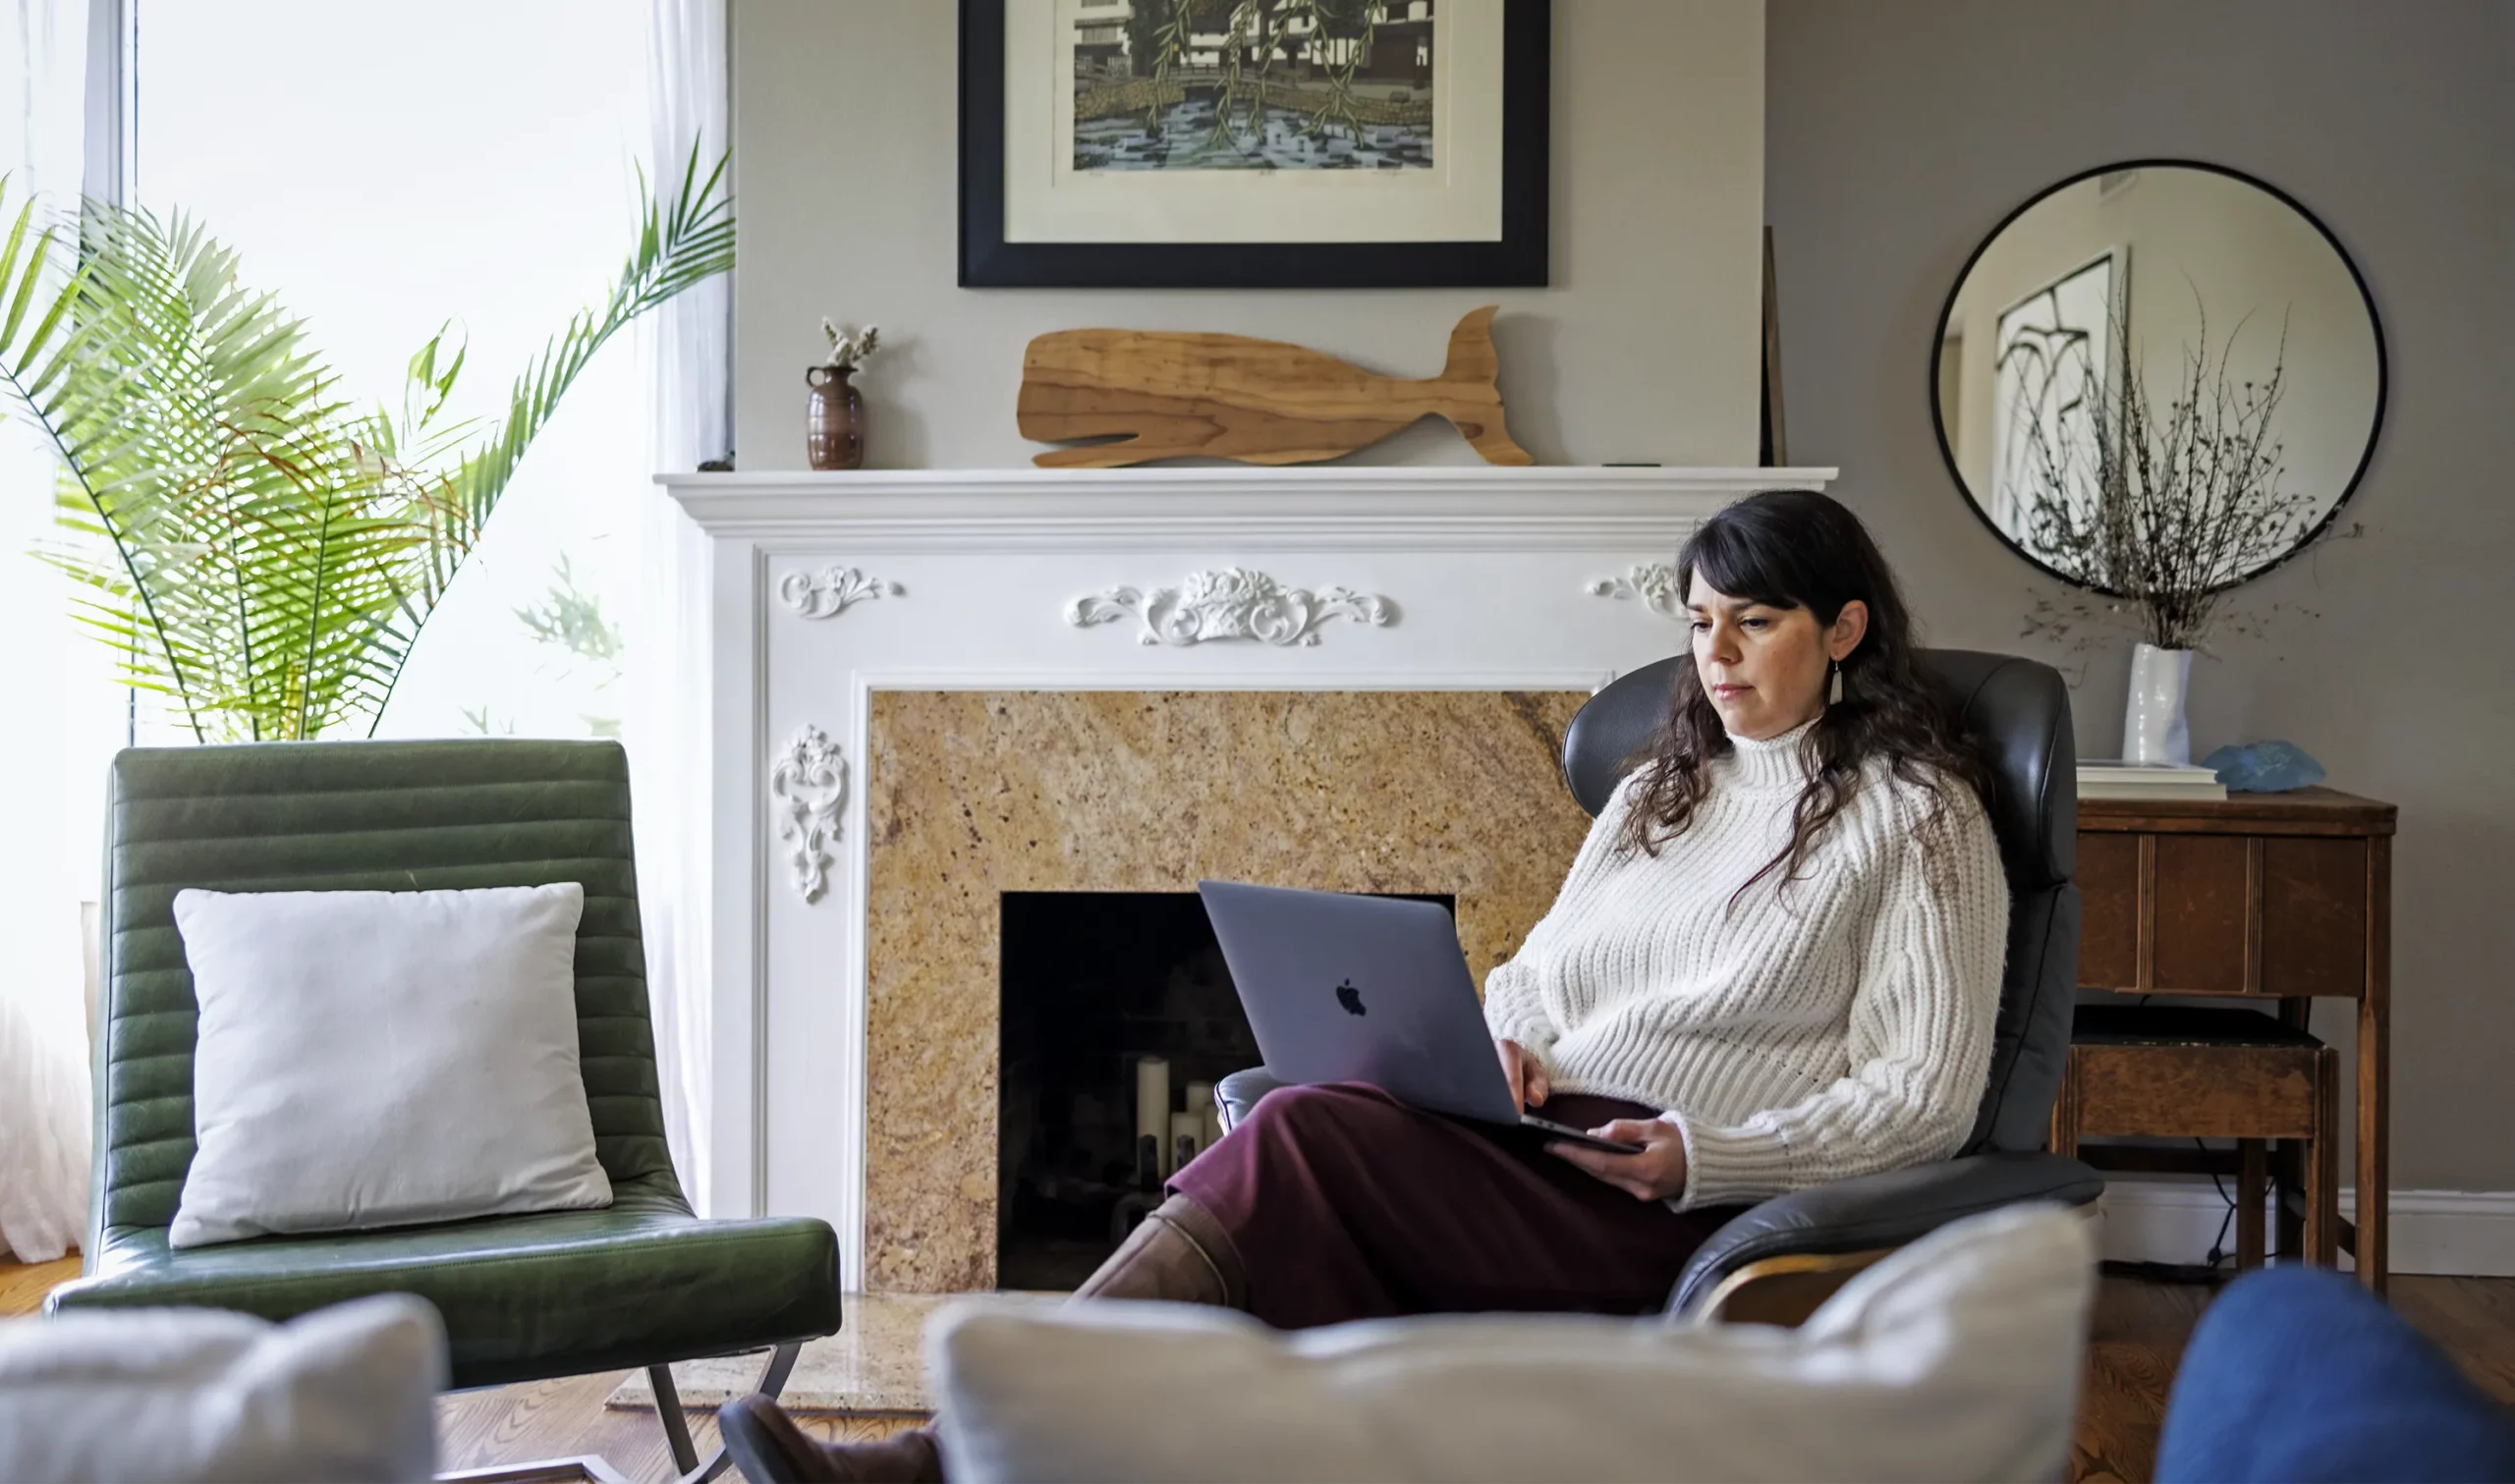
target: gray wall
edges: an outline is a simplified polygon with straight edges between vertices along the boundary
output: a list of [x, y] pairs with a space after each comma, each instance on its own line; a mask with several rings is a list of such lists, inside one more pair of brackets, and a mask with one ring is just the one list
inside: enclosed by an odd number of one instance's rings
[[[952, 0], [733, 0], [733, 95], [741, 266], [736, 285], [736, 446], [745, 470], [803, 467], [804, 370], [825, 353], [819, 317], [880, 323], [886, 348], [858, 379], [867, 401], [868, 464], [886, 468], [1021, 466], [1042, 447], [1020, 438], [1013, 417], [1025, 343], [1041, 331], [1096, 325], [1222, 331], [1303, 343], [1391, 375], [1434, 375], [1459, 315], [1484, 302], [1504, 305], [1494, 329], [1511, 432], [1541, 463], [1753, 464], [1756, 451], [1763, 62], [1761, 0], [1562, 0], [1554, 27], [1552, 286], [1543, 290], [1253, 293], [962, 290], [955, 286], [957, 6]], [[1360, 455], [1360, 462], [1475, 463], [1475, 456], [1447, 425], [1424, 424]]]
[[[2083, 751], [2117, 749], [2130, 634], [2021, 637], [2036, 601], [2065, 595], [2001, 547], [1973, 516], [1942, 466], [1931, 429], [1928, 373], [1937, 311], [1966, 255], [2007, 210], [2063, 175], [2120, 158], [2169, 154], [2234, 165], [2283, 188], [2319, 215], [2363, 268], [2386, 326], [2392, 397], [2375, 458], [2334, 539], [2244, 590], [2259, 635], [2223, 632], [2194, 668], [2193, 747], [2265, 738], [2293, 740], [2328, 765], [2331, 785], [2401, 805], [2396, 864], [2394, 1187], [2515, 1190], [2507, 1070], [2515, 1024], [2515, 652], [2502, 618], [2515, 553], [2515, 499], [2507, 489], [2507, 348], [2515, 343], [2515, 116], [2507, 88], [2514, 9], [2498, 0], [2116, 0], [2100, 6], [2042, 0], [1771, 0], [1767, 15], [1766, 205], [1775, 235], [1791, 458], [1843, 467], [1842, 494], [1875, 528], [1937, 642], [2039, 652], [2078, 674], [2077, 717]], [[2325, 1007], [2317, 1028], [2346, 1044], [2345, 1008]]]

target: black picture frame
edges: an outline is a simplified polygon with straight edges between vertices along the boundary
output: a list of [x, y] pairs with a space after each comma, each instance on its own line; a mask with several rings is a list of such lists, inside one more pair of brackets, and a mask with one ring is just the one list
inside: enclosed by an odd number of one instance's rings
[[1498, 241], [1180, 244], [1009, 243], [1004, 240], [1004, 0], [960, 0], [959, 284], [965, 288], [1368, 289], [1542, 287], [1548, 283], [1548, 240], [1551, 0], [1504, 0], [1501, 236]]

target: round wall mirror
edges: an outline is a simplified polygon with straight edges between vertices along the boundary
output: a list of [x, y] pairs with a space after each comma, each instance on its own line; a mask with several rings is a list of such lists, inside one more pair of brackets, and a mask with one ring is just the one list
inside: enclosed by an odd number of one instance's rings
[[1934, 418], [1946, 463], [1978, 513], [2017, 553], [2057, 577], [2103, 592], [2137, 592], [2155, 584], [2157, 560], [2192, 563], [2205, 587], [2229, 587], [2271, 568], [2321, 533], [2350, 495], [2371, 457], [2385, 401], [2386, 362], [2379, 323], [2362, 277], [2324, 226], [2286, 194], [2238, 171], [2182, 161], [2138, 161], [2089, 171], [2040, 192], [2003, 220], [1968, 260], [1943, 308], [1933, 359]]

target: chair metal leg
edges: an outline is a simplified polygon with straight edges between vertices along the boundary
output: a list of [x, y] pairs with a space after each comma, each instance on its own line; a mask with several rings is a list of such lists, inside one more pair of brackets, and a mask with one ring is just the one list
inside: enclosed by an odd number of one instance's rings
[[699, 1461], [695, 1447], [668, 1364], [655, 1364], [647, 1368], [658, 1415], [665, 1430], [676, 1468], [687, 1478], [699, 1467]]
[[800, 1343], [790, 1343], [776, 1347], [764, 1368], [756, 1390], [774, 1400], [779, 1396], [799, 1356], [801, 1347]]
[[[731, 1465], [730, 1456], [720, 1441], [705, 1460], [699, 1460], [667, 1365], [648, 1367], [657, 1406], [679, 1473], [677, 1484], [709, 1484]], [[773, 1348], [754, 1390], [774, 1400], [779, 1396], [800, 1354], [801, 1343], [786, 1343]]]
[[[730, 1456], [720, 1443], [705, 1460], [700, 1460], [668, 1365], [648, 1366], [656, 1409], [665, 1431], [678, 1474], [676, 1484], [709, 1484], [731, 1466]], [[597, 1484], [630, 1484], [600, 1457], [587, 1456], [491, 1466], [436, 1475], [437, 1484], [556, 1484], [563, 1480], [588, 1479]], [[800, 1355], [800, 1342], [775, 1347], [754, 1390], [777, 1399]]]

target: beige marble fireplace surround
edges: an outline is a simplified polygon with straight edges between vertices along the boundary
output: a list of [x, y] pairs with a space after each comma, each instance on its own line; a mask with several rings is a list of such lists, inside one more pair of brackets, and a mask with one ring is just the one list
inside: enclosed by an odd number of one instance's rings
[[1454, 894], [1464, 950], [1478, 977], [1509, 957], [1547, 906], [1589, 824], [1558, 774], [1560, 737], [1586, 694], [1566, 691], [1155, 690], [887, 690], [870, 694], [867, 740], [866, 1288], [902, 1293], [984, 1290], [995, 1287], [999, 894], [1008, 891], [1187, 891], [1205, 875], [1334, 890]]

